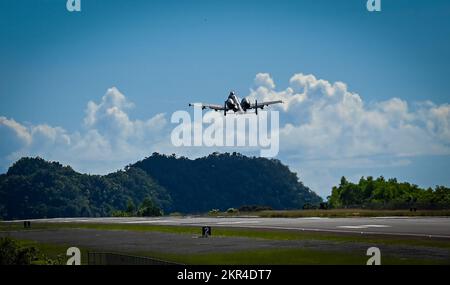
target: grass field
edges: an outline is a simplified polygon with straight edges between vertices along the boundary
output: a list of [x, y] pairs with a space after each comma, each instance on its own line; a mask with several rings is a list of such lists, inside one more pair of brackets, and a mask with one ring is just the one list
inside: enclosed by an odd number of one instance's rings
[[[181, 255], [154, 253], [140, 254], [184, 264], [209, 265], [303, 265], [365, 265], [367, 261], [368, 257], [362, 254], [346, 252], [330, 252], [317, 250], [295, 249], [271, 249], [267, 250], [262, 250], [242, 251], [230, 253], [199, 254], [191, 255]], [[423, 260], [393, 257], [391, 256], [382, 256], [382, 264], [387, 265], [442, 265], [449, 264], [448, 262], [429, 259]]]
[[[349, 252], [329, 252], [317, 250], [293, 249], [268, 249], [262, 250], [241, 251], [229, 253], [187, 254], [169, 254], [158, 252], [127, 252], [126, 254], [156, 258], [181, 264], [192, 265], [364, 265], [369, 257], [363, 255]], [[34, 262], [35, 265], [48, 265], [47, 258], [54, 260], [59, 260], [61, 265], [64, 265], [67, 258], [65, 254], [69, 245], [59, 245], [43, 243], [27, 240], [15, 240], [22, 246], [27, 247], [32, 246], [38, 249], [42, 257]], [[440, 265], [449, 264], [446, 261], [429, 259], [421, 260], [388, 256], [382, 256], [382, 264], [387, 265]], [[81, 251], [82, 265], [87, 265], [87, 255], [88, 251], [95, 251], [95, 248], [80, 248]]]

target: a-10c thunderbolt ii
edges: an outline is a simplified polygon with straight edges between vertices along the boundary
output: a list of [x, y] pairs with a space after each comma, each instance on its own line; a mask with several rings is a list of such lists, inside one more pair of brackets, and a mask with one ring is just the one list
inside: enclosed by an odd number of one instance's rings
[[270, 101], [259, 103], [255, 99], [255, 103], [251, 103], [249, 99], [245, 98], [241, 100], [236, 96], [235, 92], [231, 91], [227, 99], [223, 105], [214, 104], [194, 103], [190, 103], [189, 106], [198, 106], [202, 108], [202, 110], [207, 109], [205, 108], [211, 109], [217, 111], [223, 111], [225, 117], [228, 111], [233, 111], [238, 114], [245, 114], [249, 110], [254, 109], [257, 116], [258, 112], [258, 109], [263, 109], [267, 106], [284, 102], [280, 100], [274, 101]]

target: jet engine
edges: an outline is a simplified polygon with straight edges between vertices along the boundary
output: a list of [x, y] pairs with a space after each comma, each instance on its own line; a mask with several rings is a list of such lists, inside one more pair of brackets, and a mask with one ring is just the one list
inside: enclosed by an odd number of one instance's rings
[[247, 111], [245, 110], [250, 109], [251, 105], [249, 99], [247, 98], [243, 98], [241, 102], [241, 106], [244, 111]]
[[229, 98], [228, 100], [227, 98], [226, 105], [228, 109], [230, 109], [235, 110], [236, 108], [235, 102], [231, 99], [233, 98]]

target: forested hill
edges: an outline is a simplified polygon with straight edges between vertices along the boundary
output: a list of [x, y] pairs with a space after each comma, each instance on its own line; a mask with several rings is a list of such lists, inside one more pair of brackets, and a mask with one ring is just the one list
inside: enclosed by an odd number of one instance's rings
[[[7, 219], [64, 217], [86, 217], [109, 216], [118, 210], [125, 210], [132, 205], [139, 205], [147, 198], [159, 208], [168, 208], [171, 204], [171, 199], [166, 190], [153, 181], [145, 172], [137, 168], [126, 171], [119, 171], [105, 176], [81, 174], [76, 172], [69, 166], [63, 166], [56, 162], [48, 162], [40, 158], [22, 158], [10, 167], [7, 173], [0, 176], [0, 218]], [[150, 209], [141, 209], [146, 213]]]
[[239, 207], [243, 205], [259, 205], [268, 206], [274, 209], [301, 209], [305, 203], [318, 204], [323, 200], [300, 182], [296, 174], [292, 172], [278, 160], [243, 156], [239, 154], [221, 154], [215, 153], [205, 157], [192, 160], [182, 157], [168, 156], [155, 153], [152, 156], [127, 167], [127, 169], [138, 168], [143, 170], [156, 180], [159, 184], [168, 190], [173, 202], [173, 210], [186, 213], [203, 212], [216, 208], [222, 210], [232, 207]]
[[261, 158], [251, 158], [240, 155], [216, 154], [194, 160], [156, 154], [127, 167], [122, 171], [118, 171], [104, 176], [83, 174], [76, 172], [69, 166], [64, 166], [57, 162], [49, 162], [39, 158], [22, 158], [11, 166], [6, 174], [0, 175], [0, 218], [6, 219], [96, 216], [127, 215], [158, 215], [162, 210], [167, 214], [171, 212], [196, 213], [206, 212], [212, 209], [226, 210], [232, 207], [237, 208], [246, 205], [257, 205], [281, 209], [300, 209], [305, 203], [314, 204], [321, 202], [321, 198], [298, 181], [297, 175], [278, 161]]

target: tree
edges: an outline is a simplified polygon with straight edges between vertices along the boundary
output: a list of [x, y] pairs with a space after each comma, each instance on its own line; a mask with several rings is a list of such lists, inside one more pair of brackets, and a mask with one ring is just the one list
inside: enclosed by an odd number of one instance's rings
[[15, 241], [7, 237], [3, 237], [5, 238], [0, 238], [0, 265], [30, 265], [36, 258], [37, 253], [37, 249], [33, 247], [23, 248], [18, 245]]
[[133, 215], [135, 212], [135, 205], [133, 201], [134, 200], [128, 199], [127, 204], [127, 208], [126, 212], [130, 215]]
[[138, 215], [139, 213], [139, 216], [147, 217], [158, 216], [162, 216], [163, 213], [162, 212], [160, 208], [158, 208], [150, 197], [146, 197], [143, 201], [139, 208]]

